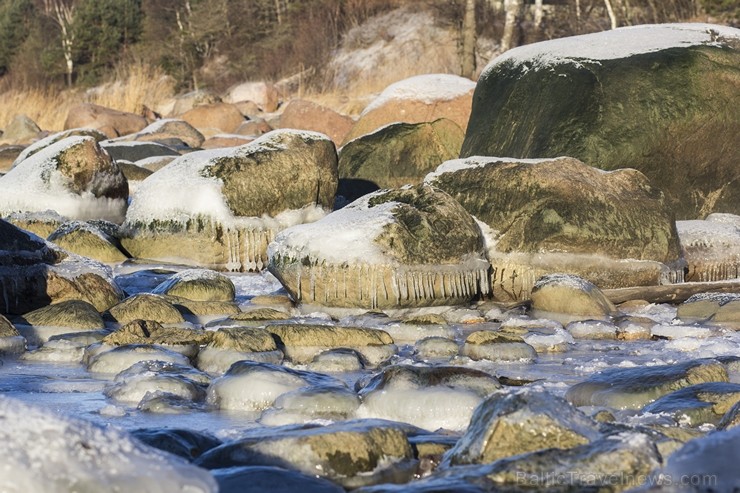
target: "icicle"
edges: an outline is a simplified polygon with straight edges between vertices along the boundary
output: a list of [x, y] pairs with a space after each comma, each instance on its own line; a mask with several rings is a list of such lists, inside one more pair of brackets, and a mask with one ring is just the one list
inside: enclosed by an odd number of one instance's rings
[[378, 305], [377, 295], [376, 276], [376, 269], [375, 265], [370, 267], [371, 273], [370, 277], [371, 281], [371, 307], [375, 309]]
[[401, 292], [399, 284], [398, 274], [397, 270], [391, 271], [391, 285], [395, 300], [396, 305], [400, 304], [401, 296]]
[[297, 274], [296, 275], [297, 294], [296, 295], [298, 299], [295, 301], [300, 301], [302, 298], [302, 272], [303, 268], [299, 266], [296, 269]]

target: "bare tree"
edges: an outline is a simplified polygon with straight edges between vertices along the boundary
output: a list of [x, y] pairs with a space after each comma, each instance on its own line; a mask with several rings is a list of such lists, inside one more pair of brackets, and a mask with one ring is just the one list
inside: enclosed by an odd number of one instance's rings
[[543, 0], [535, 0], [534, 17], [534, 29], [539, 32], [541, 30], [544, 14]]
[[501, 48], [503, 52], [513, 47], [514, 36], [518, 29], [519, 23], [522, 17], [524, 4], [522, 0], [505, 0], [504, 4], [505, 14], [505, 21], [504, 30], [501, 42]]
[[66, 83], [69, 87], [73, 84], [74, 62], [73, 53], [75, 38], [74, 31], [72, 25], [74, 19], [75, 5], [71, 0], [43, 0], [43, 8], [44, 14], [55, 22], [60, 29], [60, 37], [63, 55], [65, 60], [65, 73]]
[[610, 0], [604, 0], [605, 5], [610, 21], [611, 29], [616, 29], [618, 26], [618, 21], [611, 3]]
[[475, 0], [466, 0], [462, 28], [462, 62], [461, 75], [472, 79], [475, 77], [476, 65], [475, 57], [476, 37], [476, 23]]

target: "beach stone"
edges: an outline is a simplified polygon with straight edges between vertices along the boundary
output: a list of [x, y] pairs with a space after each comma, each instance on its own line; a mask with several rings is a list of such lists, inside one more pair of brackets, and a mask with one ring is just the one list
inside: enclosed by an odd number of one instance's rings
[[221, 102], [221, 98], [208, 89], [198, 89], [184, 94], [180, 94], [165, 103], [162, 108], [157, 110], [164, 115], [173, 116], [180, 115], [199, 105], [210, 104]]
[[240, 313], [239, 307], [236, 302], [218, 301], [196, 301], [190, 300], [176, 296], [165, 295], [165, 298], [179, 311], [184, 315], [206, 316], [221, 315], [235, 315]]
[[110, 235], [104, 230], [91, 223], [79, 221], [72, 221], [63, 224], [49, 235], [47, 239], [67, 251], [75, 253], [81, 256], [91, 258], [106, 263], [119, 263], [125, 261], [128, 257], [120, 250], [118, 240]]
[[329, 349], [342, 348], [350, 348], [362, 355], [364, 361], [370, 366], [375, 366], [388, 359], [396, 353], [396, 347], [393, 340], [387, 332], [378, 329], [300, 324], [284, 324], [276, 323], [265, 326], [265, 330], [272, 334], [280, 348], [284, 353], [287, 359], [297, 364], [306, 364], [310, 362], [320, 353]]
[[677, 390], [661, 397], [642, 408], [642, 412], [655, 414], [664, 413], [671, 415], [680, 423], [686, 423], [693, 427], [708, 423], [717, 425], [723, 417], [736, 404], [740, 401], [740, 384], [721, 382], [712, 382], [694, 385]]
[[9, 320], [0, 314], [0, 356], [14, 354], [23, 354], [26, 349], [26, 340]]
[[510, 392], [502, 391], [493, 393], [476, 408], [466, 432], [457, 443], [445, 456], [442, 463], [444, 467], [466, 464], [479, 464], [491, 462], [523, 453], [552, 448], [565, 450], [589, 443], [600, 436], [598, 425], [579, 410], [570, 405], [563, 399], [544, 391], [531, 389], [527, 387]]
[[425, 182], [450, 194], [470, 213], [486, 226], [488, 258], [494, 268], [491, 280], [495, 298], [500, 301], [517, 301], [529, 298], [536, 280], [547, 274], [570, 274], [582, 277], [602, 289], [650, 285], [682, 281], [684, 266], [672, 211], [657, 188], [651, 187], [643, 173], [627, 168], [606, 173], [570, 157], [528, 160], [486, 157], [447, 161], [425, 178]]
[[565, 328], [574, 339], [599, 340], [616, 340], [619, 333], [624, 331], [620, 327], [608, 321], [600, 320], [584, 320], [569, 323]]
[[617, 309], [606, 297], [601, 290], [589, 281], [574, 275], [550, 274], [539, 278], [532, 289], [531, 295], [532, 307], [535, 313], [539, 312], [563, 314], [580, 317], [595, 318], [607, 318], [617, 313]]
[[221, 440], [209, 434], [190, 429], [180, 428], [140, 428], [131, 431], [131, 435], [145, 444], [155, 448], [178, 456], [190, 461], [194, 460], [205, 452], [221, 444]]
[[4, 217], [5, 220], [19, 228], [32, 233], [42, 238], [48, 238], [48, 236], [62, 226], [68, 220], [54, 211], [49, 210], [41, 212], [29, 212], [13, 213]]
[[735, 428], [740, 426], [740, 402], [734, 405], [729, 411], [727, 411], [720, 421], [717, 427], [720, 430]]
[[274, 404], [274, 408], [263, 412], [260, 418], [260, 423], [269, 426], [279, 426], [289, 424], [301, 424], [313, 420], [321, 420], [340, 421], [354, 417], [354, 413], [360, 407], [360, 398], [350, 389], [333, 386], [319, 386], [298, 389], [279, 395]]
[[241, 146], [253, 142], [257, 138], [252, 136], [243, 136], [235, 134], [216, 134], [207, 138], [202, 145], [202, 149], [215, 149]]
[[151, 293], [181, 297], [195, 301], [235, 301], [235, 288], [233, 283], [227, 276], [211, 270], [203, 269], [188, 269], [179, 272], [155, 288]]
[[122, 300], [123, 293], [113, 281], [110, 268], [96, 262], [68, 253], [32, 234], [22, 230], [5, 221], [0, 220], [0, 284], [3, 294], [0, 298], [0, 314], [23, 314], [53, 303], [69, 300], [82, 300], [90, 302], [100, 313]]
[[629, 368], [615, 368], [603, 371], [591, 376], [584, 381], [570, 387], [566, 393], [566, 399], [575, 406], [605, 406], [616, 409], [639, 409], [662, 396], [689, 386], [703, 383], [728, 381], [727, 368], [717, 359], [697, 359], [669, 365]]
[[89, 103], [82, 103], [71, 108], [70, 109], [64, 124], [64, 130], [79, 128], [89, 128], [97, 130], [103, 133], [109, 138], [113, 138], [134, 133], [139, 131], [146, 127], [148, 123], [146, 119], [142, 116], [105, 107]]
[[308, 100], [294, 99], [288, 102], [282, 112], [279, 122], [279, 128], [290, 128], [314, 131], [325, 134], [338, 146], [344, 142], [345, 138], [352, 128], [355, 122], [351, 117], [339, 113], [327, 107]]
[[95, 330], [104, 328], [105, 324], [101, 316], [95, 307], [91, 303], [81, 300], [68, 300], [37, 309], [24, 315], [18, 319], [29, 325], [38, 326], [52, 326], [83, 330]]
[[209, 386], [207, 399], [208, 403], [220, 409], [226, 409], [246, 411], [261, 411], [274, 405], [275, 400], [281, 395], [300, 388], [321, 385], [340, 387], [346, 386], [339, 380], [324, 374], [290, 369], [285, 367], [272, 364], [244, 360], [235, 362], [224, 375], [213, 380]]
[[[336, 182], [336, 156], [333, 144], [325, 136], [315, 133], [279, 130], [265, 135], [250, 144], [236, 148], [190, 153], [177, 159], [139, 185], [122, 228], [124, 247], [135, 257], [230, 271], [256, 271], [266, 266], [266, 248], [277, 232], [287, 226], [323, 216], [333, 205]], [[208, 197], [208, 200], [192, 201], [193, 196]]]
[[128, 195], [128, 184], [119, 167], [92, 137], [77, 136], [60, 140], [46, 147], [14, 166], [12, 170], [0, 178], [0, 211], [4, 216], [16, 212], [38, 212], [52, 210], [70, 219], [103, 219], [120, 223], [125, 215]]
[[118, 160], [117, 163], [119, 167], [129, 183], [129, 189], [130, 193], [134, 193], [136, 188], [136, 182], [142, 181], [150, 176], [154, 172], [150, 170], [139, 166], [130, 162], [122, 160]]
[[79, 491], [83, 483], [88, 491], [130, 491], [133, 484], [136, 491], [195, 491], [205, 493], [217, 493], [218, 487], [211, 474], [169, 454], [164, 454], [140, 442], [115, 426], [101, 426], [57, 412], [53, 407], [34, 406], [3, 396], [0, 400], [0, 419], [5, 424], [0, 429], [0, 439], [7, 447], [3, 462], [3, 473], [0, 477], [0, 491]]
[[666, 207], [675, 212], [678, 219], [695, 219], [714, 211], [740, 214], [740, 171], [734, 158], [738, 153], [737, 135], [740, 130], [740, 83], [732, 68], [740, 62], [739, 33], [736, 29], [710, 24], [663, 24], [630, 27], [522, 46], [494, 59], [484, 70], [477, 85], [468, 130], [460, 156], [509, 156], [519, 158], [570, 156], [607, 171], [628, 166], [641, 172], [666, 194]]
[[16, 337], [20, 335], [20, 334], [13, 324], [7, 318], [0, 314], [0, 338], [12, 337]]
[[130, 403], [140, 403], [146, 396], [155, 394], [161, 396], [175, 397], [184, 401], [194, 403], [204, 401], [206, 395], [205, 388], [185, 376], [171, 373], [161, 374], [152, 373], [118, 378], [112, 384], [106, 385], [103, 393], [108, 398], [117, 402]]
[[443, 366], [428, 367], [405, 365], [394, 365], [388, 367], [357, 385], [363, 404], [358, 412], [358, 416], [387, 419], [408, 423], [430, 430], [442, 428], [450, 430], [463, 430], [467, 427], [474, 410], [488, 395], [502, 387], [495, 377], [482, 371], [463, 367]]
[[279, 92], [274, 84], [262, 81], [251, 81], [238, 84], [229, 89], [226, 100], [233, 104], [240, 102], [249, 101], [256, 103], [260, 110], [267, 113], [271, 113], [276, 111], [280, 102], [279, 97]]
[[331, 424], [326, 426], [271, 431], [267, 433], [256, 433], [252, 436], [224, 444], [207, 452], [195, 461], [197, 465], [212, 469], [245, 465], [282, 465], [306, 474], [327, 478], [347, 488], [382, 482], [393, 479], [399, 482], [409, 481], [412, 477], [413, 453], [404, 428], [398, 424], [379, 420], [358, 420]]
[[260, 136], [275, 129], [262, 118], [251, 118], [244, 122], [236, 129], [235, 134], [247, 136], [254, 136], [252, 137]]
[[30, 144], [37, 139], [41, 130], [35, 122], [31, 118], [24, 114], [20, 114], [13, 117], [3, 130], [0, 140], [0, 144], [22, 145], [26, 145]]
[[318, 477], [274, 466], [240, 466], [213, 470], [213, 475], [218, 484], [220, 493], [260, 493], [268, 490], [274, 493], [291, 493], [298, 491], [305, 493], [345, 493], [344, 489], [334, 482]]
[[[450, 196], [426, 185], [390, 190], [382, 190], [366, 196], [314, 223], [296, 226], [279, 233], [267, 251], [270, 259], [269, 269], [281, 282], [293, 299], [300, 303], [325, 307], [373, 309], [420, 307], [428, 306], [466, 304], [477, 295], [488, 293], [488, 263], [484, 258], [482, 234], [474, 219]], [[340, 250], [335, 247], [340, 238], [343, 246]]]
[[315, 356], [311, 362], [307, 364], [308, 369], [315, 372], [328, 373], [357, 372], [364, 369], [366, 365], [363, 356], [356, 350], [345, 348], [338, 348], [321, 352]]
[[176, 159], [176, 156], [158, 156], [145, 159], [138, 161], [134, 164], [141, 169], [149, 171], [153, 173], [161, 169]]
[[66, 130], [59, 132], [53, 133], [35, 142], [24, 148], [16, 158], [11, 167], [14, 167], [31, 156], [51, 145], [67, 138], [77, 136], [90, 137], [99, 143], [107, 139], [106, 135], [99, 131], [88, 128], [76, 128], [74, 129]]
[[115, 306], [110, 308], [109, 312], [112, 318], [122, 325], [137, 320], [146, 320], [153, 321], [163, 324], [174, 324], [184, 322], [184, 319], [178, 310], [161, 295], [157, 295], [145, 293], [141, 293], [130, 297]]
[[735, 279], [740, 277], [740, 223], [740, 216], [727, 214], [710, 214], [706, 220], [691, 220], [677, 221], [676, 225], [686, 261], [688, 271], [684, 279], [688, 282], [703, 282]]
[[272, 308], [252, 308], [231, 316], [227, 321], [228, 322], [234, 321], [239, 322], [261, 322], [286, 320], [290, 319], [290, 314], [280, 310]]
[[240, 112], [237, 107], [231, 104], [221, 102], [197, 106], [181, 115], [180, 118], [190, 124], [201, 132], [205, 129], [214, 128], [218, 129], [222, 132], [229, 133], [234, 132], [244, 120], [244, 116]]
[[181, 142], [191, 149], [199, 149], [206, 138], [192, 125], [183, 119], [168, 118], [155, 121], [138, 132], [115, 140], [115, 142], [128, 142], [132, 141], [147, 142], [155, 142], [165, 145], [174, 139]]
[[468, 79], [450, 74], [428, 74], [408, 78], [391, 84], [373, 101], [365, 108], [346, 139], [348, 141], [370, 133], [386, 125], [397, 122], [413, 123], [430, 122], [444, 117], [454, 122], [464, 131], [468, 125], [475, 83]]
[[137, 319], [126, 323], [121, 327], [105, 337], [102, 342], [109, 345], [118, 346], [133, 344], [185, 345], [198, 345], [207, 343], [211, 338], [210, 334], [201, 329], [195, 329], [183, 327], [164, 327], [158, 321]]
[[[721, 320], [722, 316], [721, 309], [727, 305], [731, 305], [740, 301], [740, 293], [715, 293], [708, 292], [693, 295], [679, 305], [677, 309], [676, 318], [686, 322], [706, 322], [714, 319], [719, 314]], [[732, 306], [729, 306], [727, 312], [732, 311]]]
[[4, 174], [8, 172], [11, 168], [13, 163], [25, 148], [27, 146], [15, 145], [0, 144], [0, 173]]
[[700, 483], [695, 487], [687, 488], [677, 491], [732, 491], [740, 485], [737, 472], [737, 458], [740, 454], [740, 428], [736, 427], [731, 429], [710, 433], [702, 437], [689, 441], [682, 447], [670, 456], [663, 467], [654, 471], [648, 480], [657, 485], [660, 478], [697, 478], [691, 480]]
[[108, 140], [100, 143], [101, 147], [107, 151], [114, 160], [119, 161], [123, 160], [131, 162], [135, 162], [152, 157], [171, 156], [179, 156], [180, 154], [175, 150], [165, 145], [156, 142], [122, 141], [112, 141]]
[[190, 365], [188, 358], [182, 354], [160, 346], [150, 345], [149, 344], [143, 345], [136, 344], [111, 347], [112, 346], [102, 345], [95, 354], [90, 356], [87, 362], [87, 368], [90, 372], [97, 373], [107, 373], [117, 374], [140, 362], [154, 360], [186, 366]]
[[497, 489], [511, 489], [515, 491], [606, 491], [619, 492], [640, 486], [645, 477], [662, 464], [661, 456], [651, 438], [646, 434], [629, 431], [611, 435], [565, 450], [554, 448], [532, 452], [513, 458], [506, 458], [493, 463], [468, 470], [461, 468], [458, 474], [454, 468], [447, 471], [451, 477], [463, 477], [476, 484], [489, 484]]
[[470, 358], [476, 361], [480, 360], [499, 361], [515, 361], [532, 362], [537, 359], [537, 351], [530, 345], [524, 342], [523, 338], [519, 336], [498, 331], [486, 330], [472, 332], [466, 339], [461, 351], [461, 354]]
[[415, 357], [419, 360], [423, 361], [436, 360], [448, 360], [457, 355], [460, 349], [457, 342], [446, 337], [432, 336], [420, 340], [415, 343], [414, 350]]
[[266, 363], [279, 364], [283, 361], [283, 353], [277, 347], [271, 334], [262, 328], [242, 327], [224, 327], [210, 333], [211, 337], [207, 345], [198, 352], [196, 366], [203, 371], [215, 374], [222, 374], [228, 371], [232, 364], [238, 361], [247, 360]]
[[350, 202], [366, 194], [381, 188], [394, 188], [409, 184], [415, 185], [420, 183], [428, 173], [435, 170], [441, 163], [457, 157], [464, 137], [464, 132], [456, 123], [446, 119], [440, 119], [432, 122], [412, 123], [394, 123], [347, 142], [339, 151], [338, 171], [340, 179], [338, 193]]

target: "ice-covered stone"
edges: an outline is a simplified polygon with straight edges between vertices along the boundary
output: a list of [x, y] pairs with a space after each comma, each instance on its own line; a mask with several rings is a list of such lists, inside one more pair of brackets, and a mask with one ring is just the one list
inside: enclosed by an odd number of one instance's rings
[[260, 421], [263, 425], [276, 426], [291, 424], [301, 424], [315, 420], [340, 421], [353, 417], [360, 405], [360, 399], [354, 392], [346, 388], [334, 386], [315, 386], [293, 390], [281, 395], [275, 401], [274, 408], [263, 412]]
[[77, 136], [65, 138], [42, 149], [19, 163], [5, 175], [0, 178], [0, 211], [5, 215], [17, 212], [38, 212], [52, 210], [70, 219], [103, 219], [119, 223], [123, 221], [127, 209], [128, 187], [126, 179], [116, 164], [92, 137]]
[[488, 259], [493, 266], [492, 285], [494, 296], [502, 301], [528, 299], [537, 279], [547, 274], [564, 273], [579, 275], [603, 289], [682, 281], [683, 263], [673, 215], [658, 189], [651, 187], [643, 174], [629, 168], [606, 173], [570, 157], [546, 159], [522, 159], [487, 157], [471, 157], [445, 162], [425, 178], [426, 182], [452, 195], [467, 211], [478, 219], [485, 234]]
[[236, 362], [246, 360], [266, 363], [279, 364], [283, 361], [283, 353], [277, 347], [271, 334], [262, 328], [244, 327], [223, 327], [211, 333], [210, 340], [205, 348], [201, 348], [198, 353], [196, 365], [200, 369], [207, 372], [217, 374], [223, 374]]
[[341, 308], [375, 309], [463, 304], [480, 294], [488, 293], [488, 263], [484, 258], [483, 239], [476, 223], [464, 209], [447, 194], [425, 185], [391, 190], [384, 190], [368, 195], [312, 224], [296, 226], [280, 233], [269, 247], [270, 271], [278, 277], [294, 299], [302, 304]]
[[440, 360], [449, 360], [456, 356], [461, 348], [455, 340], [446, 337], [434, 336], [430, 336], [418, 340], [414, 346], [414, 352], [416, 359], [421, 361]]
[[128, 257], [121, 251], [119, 241], [101, 228], [88, 222], [74, 221], [63, 224], [49, 235], [47, 239], [67, 251], [107, 263], [117, 263], [125, 261]]
[[227, 276], [208, 269], [188, 269], [179, 272], [155, 288], [152, 292], [158, 294], [176, 296], [195, 301], [233, 301], [235, 296], [235, 288], [233, 283]]
[[735, 222], [712, 220], [691, 220], [677, 221], [676, 224], [688, 270], [685, 277], [686, 281], [706, 282], [740, 278], [740, 227]]
[[617, 313], [616, 308], [594, 284], [587, 280], [574, 275], [560, 274], [549, 274], [538, 279], [532, 289], [531, 295], [532, 307], [535, 313], [540, 312], [562, 314], [578, 317], [597, 318], [607, 318]]
[[576, 406], [606, 406], [617, 409], [639, 409], [662, 396], [688, 386], [703, 383], [728, 381], [727, 368], [717, 359], [698, 359], [671, 365], [664, 365], [629, 368], [613, 368], [593, 375], [584, 381], [570, 387], [566, 394], [566, 399]]
[[534, 362], [537, 358], [537, 351], [520, 336], [497, 331], [484, 330], [471, 333], [466, 339], [462, 349], [461, 354], [475, 360], [486, 360], [500, 362]]
[[187, 357], [179, 353], [159, 346], [145, 345], [128, 345], [114, 347], [106, 346], [102, 346], [97, 354], [90, 356], [87, 365], [89, 371], [97, 373], [111, 373], [116, 374], [126, 369], [139, 362], [152, 360], [161, 361], [167, 363], [173, 363], [186, 366], [190, 364]]
[[307, 366], [312, 371], [328, 373], [345, 372], [352, 372], [359, 371], [365, 368], [365, 364], [363, 356], [355, 350], [347, 348], [340, 348], [336, 349], [331, 349], [317, 354]]
[[607, 340], [613, 340], [617, 339], [621, 328], [609, 321], [599, 320], [584, 320], [569, 323], [566, 327], [566, 329], [574, 339]]
[[164, 326], [156, 321], [150, 320], [135, 319], [106, 336], [102, 341], [106, 344], [117, 346], [132, 344], [154, 344], [168, 346], [197, 346], [208, 343], [211, 339], [211, 334], [201, 329], [182, 326]]
[[569, 449], [586, 444], [600, 436], [598, 425], [580, 411], [561, 398], [544, 391], [524, 388], [513, 391], [502, 391], [493, 393], [476, 408], [466, 432], [453, 448], [446, 454], [442, 464], [448, 467], [463, 464], [477, 464], [490, 462], [528, 452], [549, 448]]
[[333, 142], [321, 134], [291, 130], [279, 130], [268, 133], [251, 143], [239, 147], [195, 152], [180, 157], [142, 182], [134, 195], [122, 229], [124, 247], [135, 257], [166, 261], [230, 271], [255, 271], [266, 267], [266, 247], [277, 232], [289, 226], [315, 220], [332, 207], [337, 183], [336, 154]]
[[179, 141], [192, 149], [198, 149], [206, 139], [200, 132], [187, 122], [180, 119], [167, 118], [158, 120], [154, 122], [137, 132], [113, 140], [112, 142], [125, 142], [130, 141], [153, 142], [158, 142], [165, 143], [174, 139]]
[[0, 490], [12, 492], [33, 492], [66, 493], [76, 491], [135, 491], [153, 493], [168, 491], [186, 491], [196, 493], [215, 493], [218, 489], [213, 477], [207, 472], [180, 459], [145, 445], [114, 427], [101, 427], [78, 419], [60, 416], [5, 397], [0, 397], [0, 416], [4, 424], [0, 429], [0, 438], [5, 445], [4, 459], [0, 465]]
[[245, 360], [235, 362], [224, 375], [212, 381], [208, 389], [207, 401], [220, 409], [228, 409], [246, 411], [261, 411], [273, 405], [276, 399], [285, 393], [306, 387], [322, 385], [345, 387], [341, 381], [323, 374], [311, 372], [295, 370], [276, 365]]
[[728, 322], [737, 322], [740, 326], [740, 293], [701, 293], [692, 296], [678, 306], [676, 317], [682, 321], [689, 323], [694, 322], [715, 322], [719, 323]]
[[260, 493], [267, 491], [274, 493], [292, 493], [299, 491], [306, 493], [344, 493], [345, 489], [333, 482], [316, 476], [312, 474], [304, 474], [296, 471], [274, 466], [243, 466], [217, 469], [212, 472], [218, 484], [220, 493]]
[[246, 465], [278, 465], [287, 466], [303, 473], [330, 479], [347, 488], [395, 480], [405, 482], [412, 477], [415, 464], [413, 452], [406, 435], [406, 428], [400, 424], [379, 420], [357, 420], [316, 427], [292, 429], [272, 429], [267, 432], [260, 432], [233, 442], [228, 442], [205, 453], [194, 462], [198, 465], [212, 469]]
[[184, 319], [178, 310], [161, 295], [142, 293], [130, 297], [115, 306], [111, 307], [109, 311], [111, 317], [121, 324], [126, 324], [135, 320], [148, 320], [157, 322], [161, 324], [171, 324], [184, 322]]
[[740, 401], [740, 384], [723, 382], [712, 382], [694, 385], [677, 390], [661, 397], [643, 408], [642, 413], [665, 413], [671, 415], [677, 422], [695, 427], [708, 423], [717, 425], [724, 415], [729, 412], [732, 407]]
[[388, 419], [408, 423], [430, 430], [442, 428], [450, 430], [463, 430], [468, 424], [475, 408], [487, 395], [502, 387], [496, 378], [482, 371], [462, 367], [440, 366], [428, 367], [404, 365], [395, 365], [386, 368], [366, 381], [357, 384], [361, 386], [360, 393], [363, 402], [358, 412], [358, 416]]

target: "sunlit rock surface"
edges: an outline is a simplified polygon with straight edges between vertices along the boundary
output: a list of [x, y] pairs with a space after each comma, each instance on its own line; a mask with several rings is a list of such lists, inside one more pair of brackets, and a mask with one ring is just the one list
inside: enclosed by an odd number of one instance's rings
[[683, 262], [673, 214], [659, 190], [651, 186], [643, 174], [629, 168], [606, 173], [573, 158], [527, 159], [473, 157], [445, 162], [424, 181], [447, 192], [483, 224], [488, 258], [494, 268], [491, 280], [494, 296], [501, 301], [528, 299], [537, 279], [546, 274], [567, 273], [583, 277], [602, 289], [679, 282], [683, 279]]
[[342, 308], [380, 309], [462, 304], [481, 294], [488, 293], [488, 262], [484, 259], [483, 238], [477, 225], [468, 213], [450, 196], [427, 185], [390, 190], [382, 190], [364, 197], [312, 224], [293, 227], [279, 234], [269, 248], [270, 271], [278, 277], [294, 299], [303, 304]]
[[142, 182], [134, 195], [122, 229], [122, 245], [135, 257], [231, 271], [256, 271], [266, 266], [266, 248], [276, 233], [285, 227], [315, 220], [332, 207], [337, 184], [336, 155], [334, 144], [323, 134], [290, 130], [280, 130], [266, 134], [254, 142], [238, 147], [189, 153], [175, 160]]

